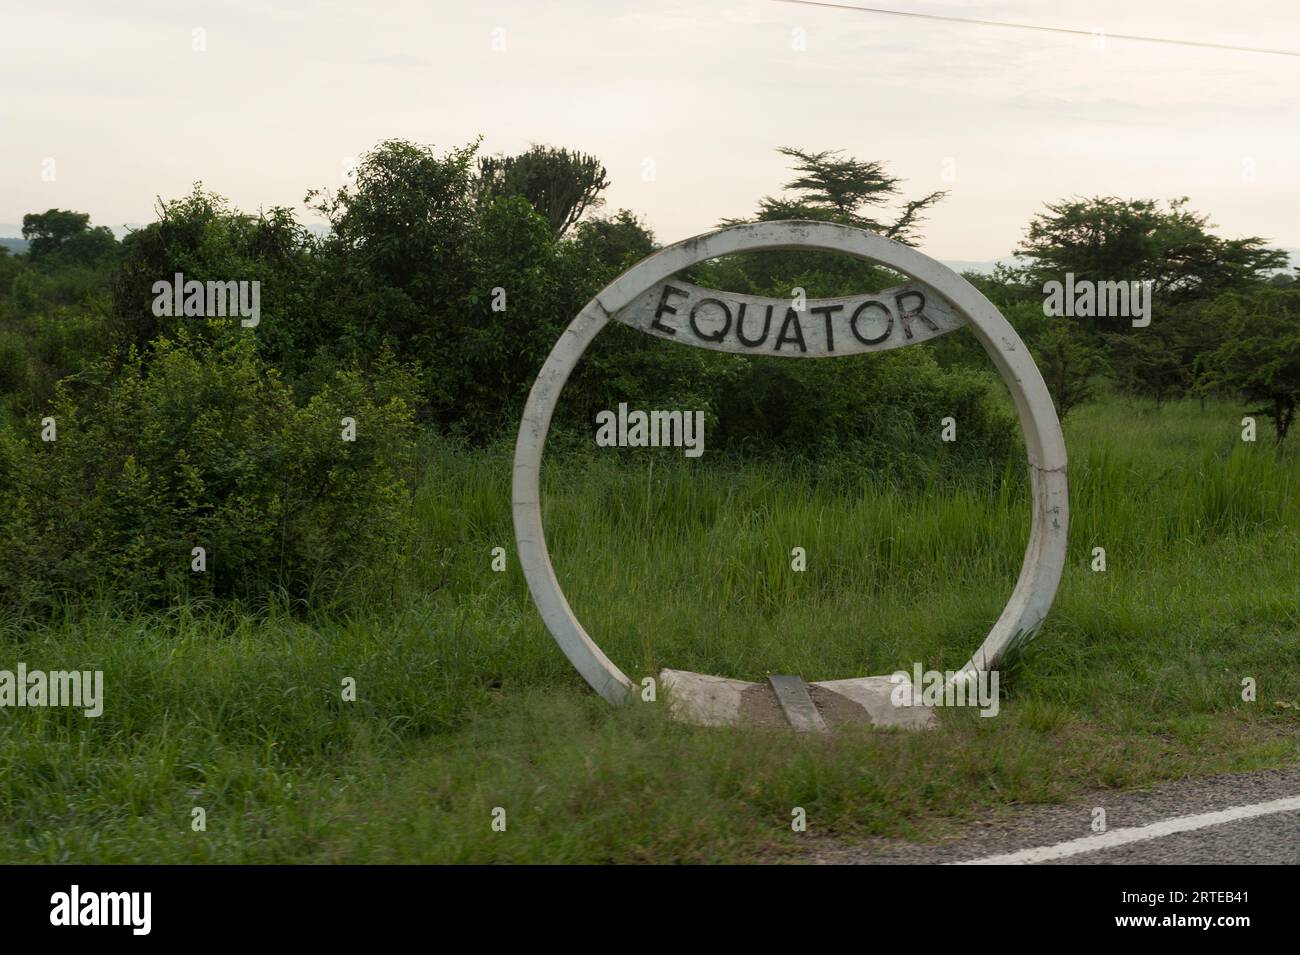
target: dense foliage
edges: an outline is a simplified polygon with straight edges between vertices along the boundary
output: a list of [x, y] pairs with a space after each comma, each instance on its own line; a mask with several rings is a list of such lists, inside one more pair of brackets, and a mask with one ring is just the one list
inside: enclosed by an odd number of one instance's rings
[[[655, 237], [631, 210], [598, 216], [607, 174], [596, 158], [540, 145], [517, 157], [479, 157], [477, 143], [441, 153], [423, 145], [389, 140], [363, 157], [345, 186], [305, 198], [329, 229], [311, 230], [287, 207], [245, 214], [197, 183], [191, 194], [160, 203], [155, 221], [118, 240], [83, 213], [54, 209], [24, 217], [25, 256], [0, 251], [0, 607], [26, 611], [102, 590], [158, 604], [179, 596], [265, 600], [273, 595], [315, 606], [373, 593], [406, 549], [416, 426], [470, 446], [509, 439], [538, 368], [570, 319], [620, 271], [657, 249]], [[1272, 277], [1286, 258], [1257, 237], [1223, 240], [1186, 203], [1098, 198], [1051, 204], [1029, 224], [1019, 265], [968, 278], [1000, 308], [1032, 348], [1062, 416], [1107, 388], [1163, 400], [1193, 393], [1230, 396], [1271, 419], [1282, 441], [1300, 404], [1300, 308], [1289, 278]], [[704, 411], [711, 454], [805, 460], [813, 472], [870, 475], [903, 487], [1017, 475], [1017, 427], [985, 355], [970, 332], [957, 332], [928, 346], [820, 363], [675, 349], [614, 323], [602, 334], [568, 384], [555, 426], [557, 447], [590, 445], [596, 412], [619, 405]], [[781, 196], [760, 198], [753, 219], [804, 218], [858, 225], [910, 243], [941, 192], [909, 200], [881, 163], [787, 147], [796, 174]], [[773, 296], [831, 296], [883, 289], [901, 277], [849, 257], [793, 250], [723, 258], [691, 268], [689, 278], [705, 286]], [[1069, 272], [1080, 278], [1151, 281], [1158, 309], [1151, 325], [1044, 317], [1042, 285]], [[195, 319], [157, 308], [157, 282], [257, 282], [261, 319], [245, 328], [236, 317]], [[957, 420], [959, 440], [940, 441], [942, 419]], [[207, 555], [202, 573], [192, 566], [196, 546]], [[344, 419], [355, 421], [355, 441], [343, 439]]]
[[[194, 342], [183, 329], [175, 340], [159, 338], [146, 356], [134, 352], [118, 366], [100, 360], [60, 385], [42, 432], [55, 440], [31, 440], [8, 428], [0, 432], [0, 604], [19, 611], [48, 603], [62, 595], [106, 590], [156, 602], [171, 596], [260, 598], [272, 593], [320, 606], [380, 589], [405, 552], [410, 521], [406, 487], [411, 466], [413, 378], [385, 355], [367, 375], [341, 371], [308, 400], [297, 401], [277, 372], [258, 357], [251, 338], [226, 335], [211, 343]], [[346, 418], [354, 422], [355, 440], [341, 440]]]

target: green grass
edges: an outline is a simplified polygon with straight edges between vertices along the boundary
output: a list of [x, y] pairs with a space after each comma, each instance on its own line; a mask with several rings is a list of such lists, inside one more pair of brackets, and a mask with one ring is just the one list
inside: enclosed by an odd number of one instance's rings
[[[930, 838], [984, 807], [1064, 800], [1098, 787], [1136, 787], [1186, 775], [1291, 764], [1300, 754], [1300, 716], [1275, 702], [1300, 702], [1300, 463], [1295, 450], [1240, 442], [1237, 409], [1185, 402], [1159, 410], [1112, 400], [1077, 410], [1067, 422], [1072, 508], [1070, 561], [1047, 625], [1005, 676], [999, 717], [944, 710], [940, 728], [922, 735], [860, 731], [820, 740], [761, 730], [705, 730], [667, 721], [662, 702], [612, 710], [581, 683], [540, 623], [516, 566], [509, 510], [510, 448], [466, 455], [434, 447], [415, 504], [421, 534], [397, 603], [342, 618], [300, 621], [281, 611], [136, 614], [112, 608], [72, 607], [46, 627], [0, 630], [0, 668], [104, 669], [106, 708], [98, 720], [64, 709], [0, 709], [0, 861], [701, 861], [796, 857], [809, 836]], [[636, 680], [667, 666], [758, 680], [775, 671], [821, 680], [963, 663], [999, 614], [1018, 573], [1029, 522], [1023, 475], [918, 493], [798, 464], [715, 465], [666, 451], [567, 457], [546, 466], [544, 519], [556, 571], [578, 616], [610, 657]], [[809, 834], [789, 831], [792, 807], [808, 810]], [[507, 548], [508, 572], [491, 572], [492, 547]], [[808, 571], [790, 571], [790, 549], [806, 548]], [[1258, 681], [1258, 702], [1241, 701], [1242, 678]], [[1092, 548], [1106, 548], [1107, 572], [1090, 570]], [[191, 831], [193, 807], [207, 810], [207, 831]], [[341, 701], [343, 678], [356, 679], [357, 702]], [[507, 810], [505, 833], [489, 826], [496, 806]]]

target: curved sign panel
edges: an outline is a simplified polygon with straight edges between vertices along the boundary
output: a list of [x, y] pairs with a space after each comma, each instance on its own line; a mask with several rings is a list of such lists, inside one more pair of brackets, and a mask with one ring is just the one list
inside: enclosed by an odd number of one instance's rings
[[655, 284], [614, 316], [618, 321], [668, 340], [724, 352], [799, 357], [826, 357], [896, 348], [933, 338], [966, 324], [955, 308], [934, 291], [912, 283], [868, 295], [795, 302], [789, 299], [772, 299], [699, 287], [683, 281], [671, 280]]

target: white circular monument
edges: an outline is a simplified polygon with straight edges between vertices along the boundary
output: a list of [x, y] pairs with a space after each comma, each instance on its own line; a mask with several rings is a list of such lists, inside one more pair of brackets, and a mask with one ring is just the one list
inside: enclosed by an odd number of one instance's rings
[[[556, 578], [546, 546], [540, 511], [539, 476], [544, 444], [561, 390], [586, 348], [611, 318], [678, 343], [737, 353], [819, 358], [906, 346], [969, 325], [990, 356], [1014, 398], [1025, 441], [1032, 485], [1032, 527], [1020, 575], [1004, 611], [957, 677], [965, 680], [996, 667], [1008, 649], [1032, 637], [1052, 604], [1065, 561], [1068, 519], [1066, 450], [1052, 400], [1028, 349], [1008, 322], [978, 290], [954, 271], [912, 248], [860, 229], [824, 222], [780, 221], [737, 225], [681, 241], [646, 258], [615, 279], [580, 311], [551, 350], [528, 397], [519, 432], [513, 468], [513, 518], [521, 566], [542, 618], [557, 643], [584, 679], [610, 703], [624, 703], [634, 684], [601, 650], [574, 615]], [[793, 248], [846, 253], [904, 274], [911, 283], [881, 292], [838, 299], [810, 300], [798, 311], [785, 301], [703, 289], [672, 278], [676, 273], [697, 263], [729, 254]], [[742, 721], [754, 683], [668, 670], [661, 675], [680, 715], [695, 722], [722, 724]], [[927, 709], [891, 704], [891, 677], [870, 676], [811, 684], [819, 707], [833, 699], [838, 712], [844, 700], [861, 708], [866, 723], [922, 727], [934, 718]], [[791, 723], [799, 727], [799, 686], [790, 706], [784, 678], [771, 678]], [[804, 690], [805, 717], [815, 724], [822, 722]]]

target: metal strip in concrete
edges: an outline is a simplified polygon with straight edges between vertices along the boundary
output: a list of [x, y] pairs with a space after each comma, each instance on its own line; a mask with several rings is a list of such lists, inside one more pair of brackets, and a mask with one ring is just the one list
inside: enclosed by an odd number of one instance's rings
[[813, 733], [827, 733], [827, 727], [812, 698], [805, 682], [799, 676], [785, 675], [769, 675], [769, 680], [778, 701], [790, 725], [796, 732]]

